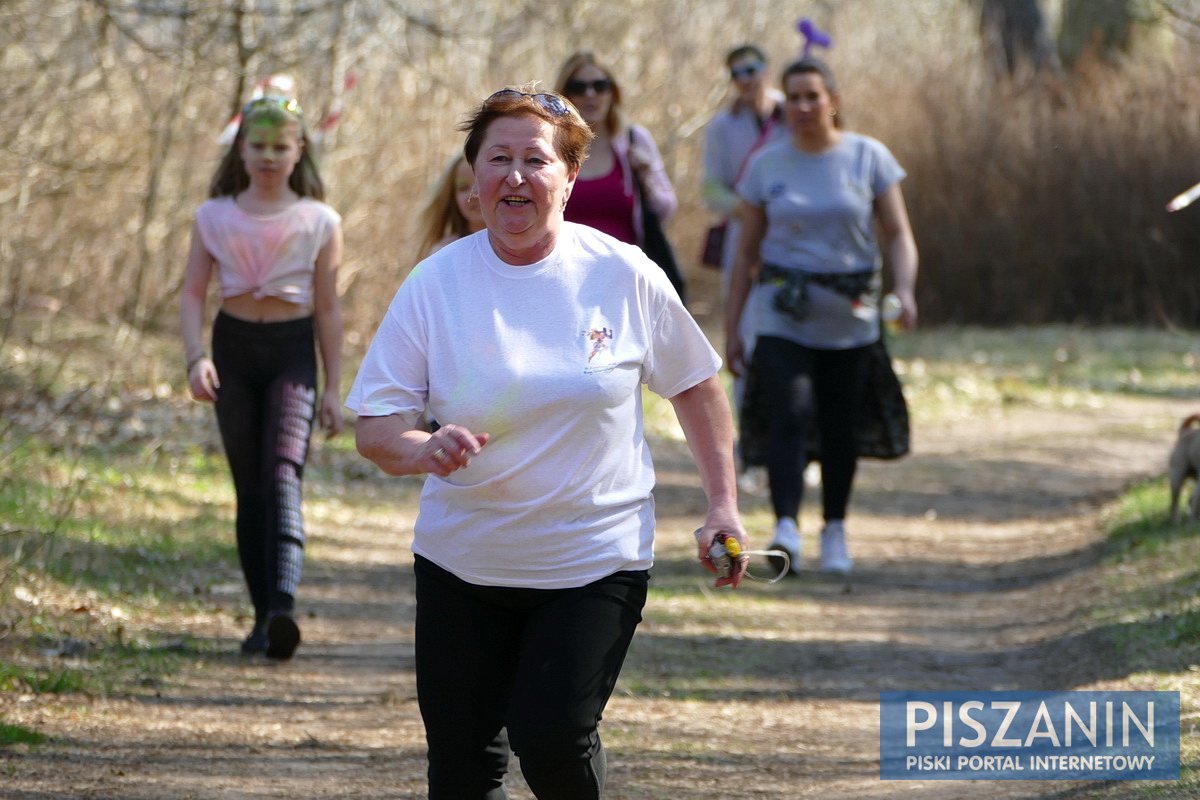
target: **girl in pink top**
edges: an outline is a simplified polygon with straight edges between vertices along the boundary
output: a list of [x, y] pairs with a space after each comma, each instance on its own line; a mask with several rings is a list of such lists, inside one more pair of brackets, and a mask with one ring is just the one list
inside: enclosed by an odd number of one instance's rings
[[[331, 437], [342, 429], [340, 397], [342, 322], [336, 291], [336, 272], [341, 260], [342, 240], [339, 214], [322, 202], [324, 189], [312, 157], [299, 105], [292, 99], [268, 95], [246, 105], [235, 139], [212, 180], [211, 198], [198, 208], [184, 279], [180, 310], [190, 392], [196, 400], [213, 402], [237, 496], [237, 550], [255, 613], [254, 626], [240, 647], [244, 654], [290, 659], [301, 639], [294, 612], [305, 540], [301, 510], [301, 482], [314, 418]], [[221, 307], [212, 324], [212, 357], [202, 347], [206, 296], [214, 270], [220, 286]], [[320, 353], [325, 382], [323, 391], [317, 392], [316, 348]]]

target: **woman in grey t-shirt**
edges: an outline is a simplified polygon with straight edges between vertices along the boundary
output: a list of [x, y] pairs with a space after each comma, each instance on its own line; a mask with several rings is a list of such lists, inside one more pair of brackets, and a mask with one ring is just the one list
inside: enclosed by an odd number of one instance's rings
[[[865, 388], [869, 353], [880, 337], [878, 305], [880, 273], [885, 254], [893, 273], [894, 291], [901, 303], [900, 325], [913, 328], [918, 318], [914, 290], [917, 271], [917, 252], [899, 183], [906, 174], [886, 147], [870, 137], [843, 130], [838, 119], [839, 99], [832, 74], [824, 63], [808, 57], [786, 67], [781, 78], [791, 139], [765, 148], [752, 158], [737, 188], [742, 201], [736, 213], [742, 229], [732, 273], [726, 320], [726, 363], [735, 376], [752, 371], [771, 432], [761, 456], [767, 467], [772, 503], [777, 520], [772, 548], [789, 552], [793, 571], [800, 570], [801, 539], [797, 524], [808, 457], [808, 433], [814, 420], [820, 439], [825, 524], [821, 534], [821, 569], [846, 573], [852, 565], [846, 546], [844, 521], [857, 463], [855, 424]], [[757, 340], [752, 362], [747, 365], [739, 329], [743, 314], [754, 315]]]

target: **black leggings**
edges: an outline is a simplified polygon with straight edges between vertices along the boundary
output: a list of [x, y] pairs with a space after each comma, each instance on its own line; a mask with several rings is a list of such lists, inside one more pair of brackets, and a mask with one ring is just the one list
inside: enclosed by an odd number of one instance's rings
[[857, 465], [856, 418], [865, 388], [869, 347], [835, 350], [817, 350], [777, 337], [759, 337], [753, 353], [753, 369], [761, 382], [764, 405], [769, 411], [770, 435], [766, 458], [772, 505], [776, 517], [798, 518], [804, 487], [803, 474], [809, 458], [808, 436], [815, 411], [820, 440], [823, 510], [825, 520], [845, 519]]
[[252, 323], [219, 312], [212, 328], [213, 357], [220, 383], [215, 408], [222, 439], [232, 474], [237, 500], [237, 542], [240, 561], [258, 622], [274, 611], [292, 612], [303, 563], [304, 532], [301, 508], [301, 483], [315, 410], [316, 368], [313, 319], [309, 318], [278, 323]]
[[579, 588], [552, 590], [482, 586], [467, 583], [422, 557], [416, 557], [416, 674], [419, 705], [427, 732], [429, 800], [504, 800], [503, 784], [511, 749], [519, 756], [525, 780], [538, 800], [589, 800], [601, 797], [605, 779], [605, 757], [597, 727], [614, 687], [647, 596], [648, 572], [619, 572]]

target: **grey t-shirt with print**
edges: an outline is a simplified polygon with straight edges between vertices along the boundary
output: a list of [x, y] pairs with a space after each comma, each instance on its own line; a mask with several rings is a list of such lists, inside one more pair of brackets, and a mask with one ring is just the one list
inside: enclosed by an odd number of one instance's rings
[[[880, 270], [882, 261], [874, 226], [874, 199], [907, 175], [888, 149], [879, 141], [861, 134], [844, 132], [835, 148], [816, 155], [803, 152], [790, 141], [768, 146], [754, 156], [737, 188], [742, 198], [766, 211], [767, 227], [760, 249], [762, 263], [806, 272], [844, 274]], [[800, 321], [775, 309], [773, 299], [778, 287], [770, 283], [757, 283], [746, 302], [756, 304], [758, 336], [776, 336], [817, 349], [845, 349], [869, 344], [879, 338], [878, 291], [877, 287], [858, 301], [811, 282], [808, 286], [808, 311]]]

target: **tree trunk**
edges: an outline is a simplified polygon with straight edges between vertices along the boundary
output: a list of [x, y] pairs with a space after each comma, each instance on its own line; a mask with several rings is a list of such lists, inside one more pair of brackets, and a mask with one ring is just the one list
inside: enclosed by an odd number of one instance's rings
[[1038, 0], [982, 0], [980, 29], [986, 53], [996, 79], [1021, 80], [1046, 71], [1055, 76], [1062, 70], [1053, 40], [1048, 31], [1045, 16]]

